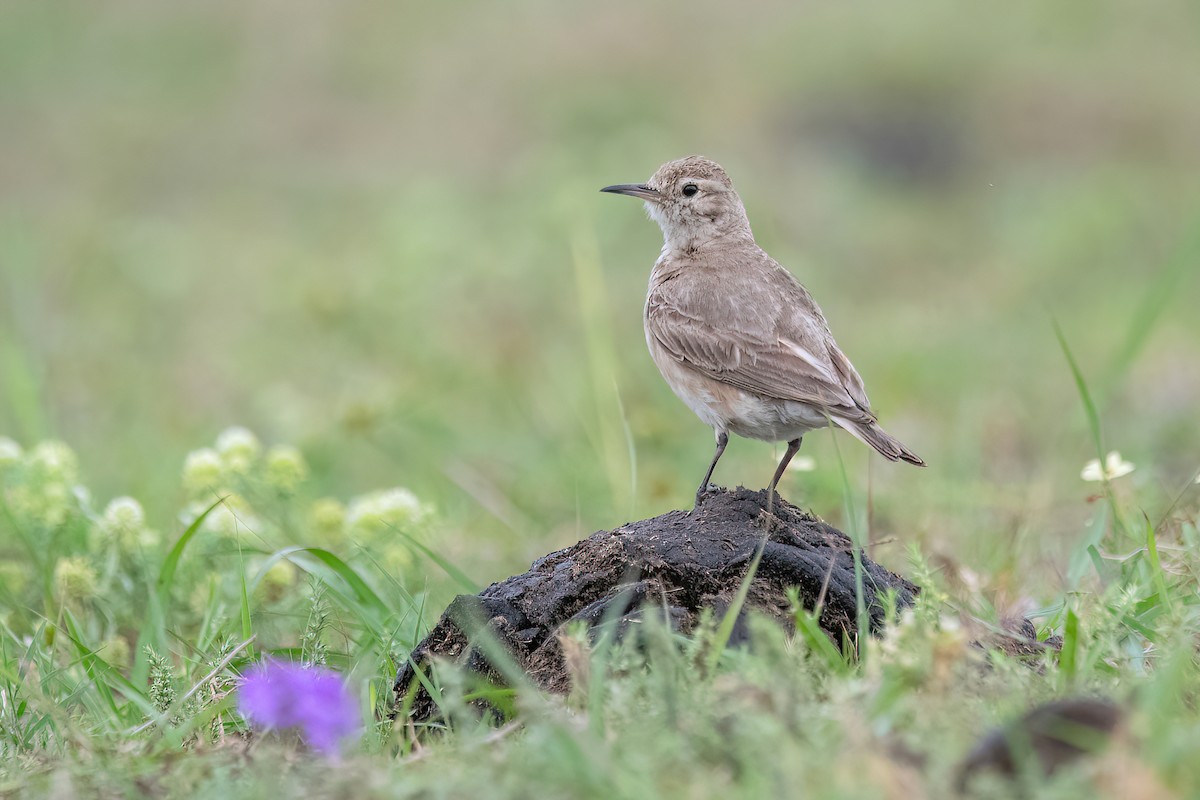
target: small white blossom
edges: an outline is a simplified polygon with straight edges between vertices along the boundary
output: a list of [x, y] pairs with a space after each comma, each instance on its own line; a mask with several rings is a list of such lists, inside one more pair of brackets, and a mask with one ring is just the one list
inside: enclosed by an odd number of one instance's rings
[[147, 547], [153, 546], [157, 541], [157, 535], [147, 528], [144, 510], [138, 501], [131, 497], [118, 497], [111, 501], [105, 509], [97, 525], [98, 544], [115, 543], [120, 549], [128, 551], [140, 546]]
[[255, 434], [245, 427], [234, 426], [226, 429], [219, 434], [216, 441], [216, 450], [226, 460], [238, 460], [253, 461], [261, 451], [261, 445]]
[[108, 504], [103, 514], [102, 520], [104, 524], [115, 530], [124, 530], [137, 531], [145, 525], [145, 513], [139, 502], [131, 497], [123, 496], [114, 499]]
[[402, 529], [411, 527], [423, 521], [428, 514], [428, 510], [412, 492], [404, 487], [374, 492], [354, 498], [351, 502], [346, 517], [347, 527], [355, 533], [373, 532], [394, 528]]
[[258, 591], [270, 602], [276, 602], [281, 599], [292, 586], [297, 582], [298, 570], [290, 561], [284, 559], [276, 562], [264, 573], [258, 586]]
[[95, 570], [81, 557], [70, 557], [59, 560], [55, 566], [53, 578], [54, 592], [59, 599], [66, 602], [72, 602], [85, 600], [89, 598], [95, 593], [98, 578]]
[[809, 472], [816, 470], [816, 461], [812, 456], [802, 455], [798, 455], [793, 458], [788, 467], [788, 471]]
[[13, 487], [7, 494], [7, 501], [11, 509], [19, 515], [46, 527], [53, 528], [60, 526], [71, 516], [77, 513], [81, 502], [86, 502], [86, 498], [80, 498], [77, 493], [78, 463], [76, 455], [66, 444], [56, 441], [42, 441], [25, 455], [24, 464], [25, 469], [23, 482]]
[[308, 473], [308, 468], [300, 451], [295, 447], [284, 445], [271, 447], [267, 454], [264, 477], [269, 484], [285, 494], [294, 492], [307, 477]]
[[131, 652], [127, 640], [118, 636], [102, 642], [96, 653], [110, 665], [122, 670], [128, 669], [131, 664]]
[[1106, 457], [1102, 468], [1099, 459], [1093, 459], [1086, 463], [1081, 473], [1081, 478], [1086, 481], [1094, 482], [1109, 481], [1128, 474], [1135, 470], [1135, 466], [1131, 463], [1123, 460], [1118, 451], [1110, 451]]
[[5, 437], [0, 437], [0, 468], [17, 463], [21, 460], [22, 454], [22, 450], [19, 444], [11, 438]]
[[41, 442], [30, 451], [28, 458], [28, 465], [35, 481], [68, 485], [76, 483], [78, 479], [78, 462], [75, 453], [63, 442], [50, 440]]
[[76, 513], [77, 509], [71, 487], [55, 480], [33, 485], [17, 485], [8, 494], [7, 501], [11, 509], [20, 516], [24, 517], [48, 528], [55, 528], [63, 524], [68, 518]]
[[216, 450], [209, 448], [202, 448], [191, 452], [186, 456], [183, 468], [183, 485], [188, 492], [194, 495], [216, 488], [221, 482], [223, 471], [221, 458]]
[[325, 544], [333, 544], [339, 542], [344, 535], [347, 510], [343, 504], [334, 498], [321, 498], [313, 503], [310, 508], [308, 516], [310, 528], [317, 540]]
[[233, 538], [257, 531], [261, 528], [261, 524], [248, 502], [238, 494], [227, 495], [208, 515], [203, 524], [203, 528], [222, 536]]

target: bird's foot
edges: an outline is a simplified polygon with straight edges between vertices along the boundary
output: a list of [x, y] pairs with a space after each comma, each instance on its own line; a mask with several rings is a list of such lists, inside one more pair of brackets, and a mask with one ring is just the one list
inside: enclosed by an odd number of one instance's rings
[[719, 494], [723, 489], [715, 484], [709, 483], [697, 491], [695, 498], [695, 503], [693, 508], [689, 514], [695, 513], [700, 507], [710, 494]]

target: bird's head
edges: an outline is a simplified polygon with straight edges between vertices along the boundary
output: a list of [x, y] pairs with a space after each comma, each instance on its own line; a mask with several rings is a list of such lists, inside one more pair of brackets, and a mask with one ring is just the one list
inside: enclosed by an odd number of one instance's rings
[[636, 197], [645, 201], [647, 213], [662, 229], [666, 246], [670, 250], [693, 249], [716, 239], [730, 237], [752, 237], [748, 220], [742, 203], [725, 171], [715, 162], [700, 156], [689, 156], [662, 165], [646, 183], [608, 186], [600, 191]]

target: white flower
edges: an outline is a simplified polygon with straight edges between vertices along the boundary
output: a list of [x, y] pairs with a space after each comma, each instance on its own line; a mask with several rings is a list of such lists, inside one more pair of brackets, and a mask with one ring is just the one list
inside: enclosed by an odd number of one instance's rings
[[53, 582], [55, 595], [63, 601], [79, 601], [89, 599], [95, 592], [98, 578], [95, 570], [81, 557], [69, 557], [58, 561], [54, 570]]
[[19, 444], [11, 438], [5, 437], [0, 437], [0, 467], [2, 467], [19, 462], [22, 456], [22, 450]]
[[139, 502], [131, 497], [118, 497], [111, 501], [105, 509], [98, 523], [96, 532], [98, 544], [115, 543], [123, 550], [131, 550], [138, 546], [149, 547], [157, 543], [157, 535], [146, 527], [145, 513]]
[[[790, 461], [787, 468], [787, 472], [811, 472], [815, 470], [817, 466], [815, 458], [811, 455], [797, 454]], [[778, 465], [781, 454], [778, 450], [770, 448], [764, 451], [764, 460], [768, 461], [772, 466]]]
[[133, 497], [123, 496], [112, 500], [105, 509], [102, 519], [103, 523], [116, 531], [139, 531], [145, 524], [145, 513], [139, 502]]
[[812, 456], [802, 455], [798, 455], [793, 458], [788, 467], [788, 471], [809, 472], [816, 470], [816, 461]]
[[223, 455], [229, 455], [233, 453], [242, 453], [248, 456], [256, 456], [261, 449], [260, 442], [254, 433], [242, 426], [232, 426], [222, 431], [218, 436], [216, 442], [216, 450]]
[[261, 445], [255, 434], [246, 428], [238, 426], [233, 426], [222, 431], [217, 438], [216, 447], [225, 468], [232, 473], [245, 474], [261, 452]]
[[326, 541], [336, 541], [342, 537], [345, 525], [347, 510], [340, 501], [333, 498], [321, 498], [313, 503], [309, 512], [310, 525], [319, 538]]
[[1096, 482], [1112, 480], [1130, 473], [1136, 468], [1133, 464], [1123, 460], [1118, 451], [1110, 451], [1106, 457], [1102, 468], [1098, 459], [1093, 459], [1086, 463], [1081, 473], [1081, 478], [1086, 481]]
[[12, 487], [7, 493], [7, 503], [18, 514], [49, 528], [56, 528], [79, 511], [80, 502], [86, 504], [87, 498], [78, 493], [78, 462], [75, 454], [65, 443], [50, 440], [38, 443], [24, 456], [25, 480]]
[[263, 575], [257, 588], [269, 602], [275, 602], [281, 599], [292, 586], [297, 582], [298, 570], [290, 561], [285, 559], [275, 562]]
[[248, 502], [241, 495], [230, 494], [214, 507], [203, 523], [203, 528], [221, 536], [235, 538], [255, 532], [261, 528], [261, 524]]
[[222, 478], [223, 470], [221, 458], [215, 449], [208, 448], [202, 448], [188, 453], [185, 459], [182, 476], [184, 488], [192, 495], [196, 495], [217, 487]]
[[387, 490], [381, 490], [357, 497], [351, 501], [346, 518], [347, 527], [354, 532], [376, 532], [393, 528], [404, 529], [420, 523], [428, 515], [428, 510], [420, 501], [413, 492], [405, 488], [395, 488]]
[[66, 484], [75, 484], [78, 479], [78, 463], [76, 455], [65, 443], [51, 440], [41, 442], [34, 447], [29, 454], [28, 461], [31, 471], [38, 481]]
[[280, 445], [271, 448], [266, 455], [266, 463], [265, 476], [267, 482], [283, 493], [292, 493], [306, 478], [309, 471], [300, 451], [294, 447], [285, 445]]

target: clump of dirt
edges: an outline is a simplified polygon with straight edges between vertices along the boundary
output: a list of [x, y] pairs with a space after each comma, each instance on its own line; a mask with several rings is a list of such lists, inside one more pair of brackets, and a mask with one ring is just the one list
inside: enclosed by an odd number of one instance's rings
[[959, 765], [956, 781], [957, 792], [964, 794], [977, 775], [993, 772], [1012, 781], [1019, 777], [1023, 766], [1032, 774], [1047, 777], [1085, 756], [1098, 754], [1107, 746], [1126, 715], [1122, 708], [1104, 697], [1081, 697], [1056, 700], [1036, 706], [1019, 719], [1003, 727], [994, 729], [982, 738]]
[[[767, 491], [712, 489], [695, 512], [676, 511], [595, 534], [574, 545], [540, 558], [528, 571], [491, 585], [479, 594], [458, 596], [397, 675], [395, 692], [404, 697], [417, 676], [412, 664], [423, 665], [433, 658], [448, 659], [468, 669], [499, 680], [482, 647], [475, 646], [481, 629], [507, 650], [512, 659], [542, 690], [565, 694], [571, 686], [559, 636], [565, 625], [581, 622], [591, 628], [606, 620], [615, 621], [619, 630], [647, 613], [657, 613], [674, 629], [689, 633], [707, 608], [722, 616], [729, 607], [767, 527]], [[744, 616], [751, 609], [784, 622], [790, 618], [786, 589], [795, 587], [804, 606], [811, 609], [821, 603], [820, 625], [836, 643], [857, 635], [852, 542], [845, 534], [776, 496], [768, 539], [745, 605], [734, 625], [733, 643], [747, 638]], [[864, 586], [871, 631], [877, 632], [885, 614], [882, 598], [890, 590], [898, 607], [911, 605], [919, 588], [863, 556]], [[415, 722], [437, 717], [437, 707], [423, 688], [417, 688], [408, 713]]]

